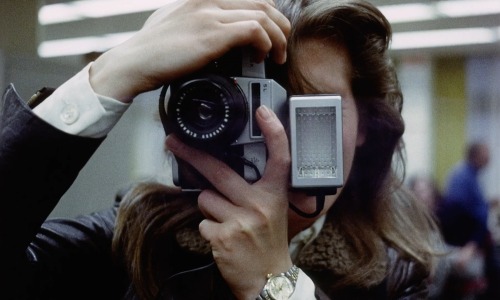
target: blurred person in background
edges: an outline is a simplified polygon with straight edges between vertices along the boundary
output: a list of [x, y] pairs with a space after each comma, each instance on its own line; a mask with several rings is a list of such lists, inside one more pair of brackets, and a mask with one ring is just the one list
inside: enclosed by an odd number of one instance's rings
[[486, 290], [479, 299], [500, 299], [500, 282], [498, 260], [494, 251], [495, 247], [489, 227], [490, 208], [479, 181], [479, 177], [482, 170], [487, 167], [490, 159], [489, 147], [484, 142], [473, 142], [467, 145], [463, 160], [455, 165], [449, 172], [443, 196], [443, 203], [438, 212], [439, 222], [446, 242], [450, 245], [469, 248], [471, 253], [479, 251], [484, 260], [484, 275], [486, 279]]
[[[437, 257], [437, 267], [431, 277], [429, 299], [438, 300], [454, 300], [477, 299], [478, 296], [484, 293], [486, 284], [484, 274], [484, 257], [481, 250], [473, 244], [467, 244], [464, 246], [459, 246], [448, 244], [444, 244], [443, 254]], [[409, 188], [420, 202], [429, 209], [435, 218], [438, 218], [438, 214], [443, 204], [443, 198], [442, 193], [436, 181], [432, 176], [424, 174], [418, 174], [410, 177], [407, 183]]]

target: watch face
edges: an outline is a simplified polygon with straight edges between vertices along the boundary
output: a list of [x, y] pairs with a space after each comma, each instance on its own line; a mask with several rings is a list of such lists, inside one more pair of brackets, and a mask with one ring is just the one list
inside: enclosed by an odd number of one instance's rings
[[290, 297], [294, 290], [294, 287], [291, 281], [287, 277], [283, 276], [277, 276], [269, 279], [267, 289], [268, 294], [272, 299], [277, 300], [286, 300]]

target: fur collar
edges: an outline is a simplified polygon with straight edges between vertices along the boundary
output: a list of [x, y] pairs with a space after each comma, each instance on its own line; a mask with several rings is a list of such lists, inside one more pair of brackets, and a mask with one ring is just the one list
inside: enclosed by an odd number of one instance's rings
[[[335, 275], [340, 276], [348, 274], [353, 268], [357, 259], [356, 252], [343, 233], [330, 222], [325, 223], [317, 238], [301, 250], [295, 263], [305, 270], [316, 271], [332, 271]], [[191, 228], [185, 228], [176, 233], [176, 238], [181, 248], [193, 253], [208, 255], [211, 251], [209, 243], [202, 238], [198, 230]], [[380, 283], [386, 275], [387, 261], [380, 263], [378, 267], [369, 274], [366, 279], [367, 286]]]

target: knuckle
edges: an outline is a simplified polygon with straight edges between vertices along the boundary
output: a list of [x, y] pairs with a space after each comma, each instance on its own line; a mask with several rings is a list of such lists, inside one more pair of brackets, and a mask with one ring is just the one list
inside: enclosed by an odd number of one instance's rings
[[249, 20], [247, 27], [248, 25], [248, 33], [252, 36], [257, 35], [255, 34], [260, 34], [261, 30], [262, 32], [262, 27], [260, 23], [256, 20], [251, 20], [250, 22]]
[[276, 168], [282, 170], [288, 170], [291, 163], [290, 157], [289, 156], [285, 154], [282, 154], [277, 156], [274, 163], [275, 167]]
[[280, 160], [282, 166], [287, 167], [291, 164], [291, 158], [288, 152], [285, 153], [279, 156]]
[[265, 24], [269, 19], [268, 15], [263, 11], [259, 10], [255, 10], [257, 11], [254, 11], [254, 19], [260, 24]]
[[270, 209], [263, 209], [262, 207], [259, 209], [254, 209], [252, 213], [252, 217], [251, 221], [245, 219], [241, 219], [235, 220], [238, 231], [240, 235], [246, 239], [250, 239], [254, 236], [256, 232], [261, 232], [267, 228], [270, 221], [271, 216], [269, 215]]
[[275, 4], [272, 5], [272, 1], [268, 0], [255, 0], [255, 4], [256, 8], [262, 10], [266, 10], [268, 9]]

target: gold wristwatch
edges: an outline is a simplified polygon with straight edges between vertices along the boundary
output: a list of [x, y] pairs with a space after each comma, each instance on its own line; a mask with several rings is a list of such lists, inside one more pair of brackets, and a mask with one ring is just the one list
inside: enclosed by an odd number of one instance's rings
[[292, 294], [293, 294], [300, 270], [297, 266], [293, 265], [287, 272], [281, 273], [277, 275], [268, 274], [266, 283], [257, 300], [284, 300], [289, 299]]

